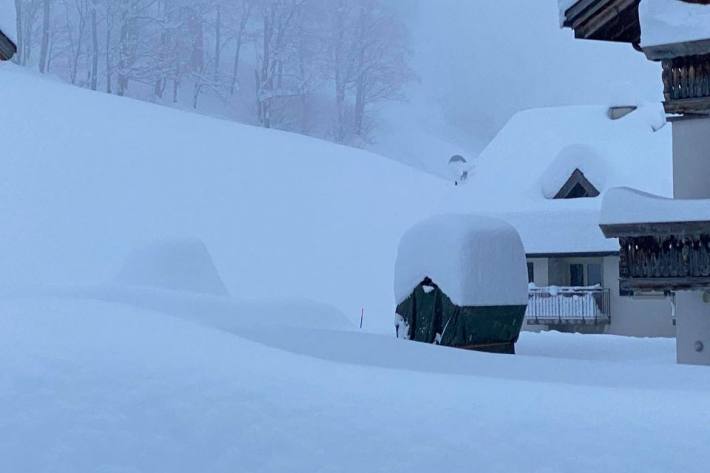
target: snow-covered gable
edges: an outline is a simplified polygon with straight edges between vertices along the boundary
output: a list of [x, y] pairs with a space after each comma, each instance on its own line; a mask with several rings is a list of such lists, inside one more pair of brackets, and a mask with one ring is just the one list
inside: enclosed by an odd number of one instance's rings
[[0, 0], [0, 30], [9, 38], [14, 42], [17, 43], [16, 14], [15, 0]]
[[642, 47], [674, 44], [684, 42], [710, 40], [710, 5], [688, 3], [678, 0], [642, 0], [639, 8], [642, 36]]
[[[660, 104], [648, 104], [618, 120], [610, 120], [607, 107], [598, 106], [564, 107], [528, 110], [515, 115], [483, 152], [477, 161], [467, 183], [460, 188], [454, 208], [499, 215], [513, 222], [520, 233], [528, 253], [555, 253], [612, 251], [618, 248], [615, 241], [605, 239], [598, 227], [599, 212], [604, 191], [614, 187], [628, 186], [663, 196], [672, 196], [672, 150], [670, 126], [662, 126], [663, 114]], [[593, 198], [561, 199], [553, 198], [577, 168], [602, 195]]]
[[395, 296], [398, 304], [405, 300], [425, 278], [429, 278], [442, 289], [456, 305], [467, 306], [526, 305], [528, 299], [527, 276], [523, 246], [517, 231], [509, 224], [499, 219], [472, 215], [441, 215], [427, 219], [408, 230], [402, 238], [399, 246], [395, 268]]

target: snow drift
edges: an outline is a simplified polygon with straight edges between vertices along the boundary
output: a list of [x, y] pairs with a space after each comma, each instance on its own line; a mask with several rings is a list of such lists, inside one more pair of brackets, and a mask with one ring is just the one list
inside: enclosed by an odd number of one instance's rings
[[227, 295], [227, 291], [204, 243], [197, 239], [167, 239], [156, 241], [136, 249], [128, 256], [123, 267], [115, 279], [115, 283], [163, 289], [218, 295]]

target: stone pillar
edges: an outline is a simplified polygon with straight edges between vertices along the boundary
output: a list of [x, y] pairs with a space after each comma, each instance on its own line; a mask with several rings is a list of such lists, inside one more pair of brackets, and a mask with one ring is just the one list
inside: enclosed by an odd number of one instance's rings
[[677, 363], [710, 365], [710, 298], [706, 292], [705, 296], [702, 291], [687, 291], [677, 293], [676, 297], [677, 333]]

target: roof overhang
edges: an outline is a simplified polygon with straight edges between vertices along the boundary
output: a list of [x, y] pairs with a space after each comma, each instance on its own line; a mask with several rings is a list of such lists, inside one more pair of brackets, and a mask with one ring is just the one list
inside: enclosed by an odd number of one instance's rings
[[17, 48], [14, 42], [9, 38], [0, 30], [0, 61], [8, 60], [12, 58], [17, 51]]
[[557, 258], [597, 258], [613, 256], [618, 256], [620, 251], [597, 251], [595, 252], [564, 252], [556, 253], [552, 252], [548, 253], [527, 253], [526, 256], [529, 259], [541, 259], [548, 258], [546, 259]]
[[639, 45], [641, 37], [641, 31], [638, 7], [641, 0], [579, 0], [564, 12], [563, 26], [573, 29], [576, 38], [594, 40], [621, 42]]
[[644, 46], [643, 51], [649, 60], [658, 61], [672, 59], [677, 57], [692, 56], [710, 54], [710, 39], [705, 39], [701, 40], [661, 45]]
[[601, 224], [600, 227], [607, 238], [629, 238], [651, 236], [673, 235], [680, 236], [692, 236], [697, 235], [710, 234], [710, 221], [695, 221], [687, 222], [680, 221], [676, 222], [629, 223], [615, 224]]

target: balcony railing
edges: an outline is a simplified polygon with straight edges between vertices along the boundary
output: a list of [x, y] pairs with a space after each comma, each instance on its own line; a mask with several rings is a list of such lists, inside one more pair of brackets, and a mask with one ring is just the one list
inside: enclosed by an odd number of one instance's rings
[[710, 111], [710, 55], [699, 55], [680, 57], [663, 61], [663, 72], [664, 94], [666, 111], [670, 113], [701, 113]]
[[528, 325], [596, 325], [607, 324], [611, 322], [610, 290], [598, 286], [590, 287], [531, 287], [529, 291], [529, 300], [526, 315]]

